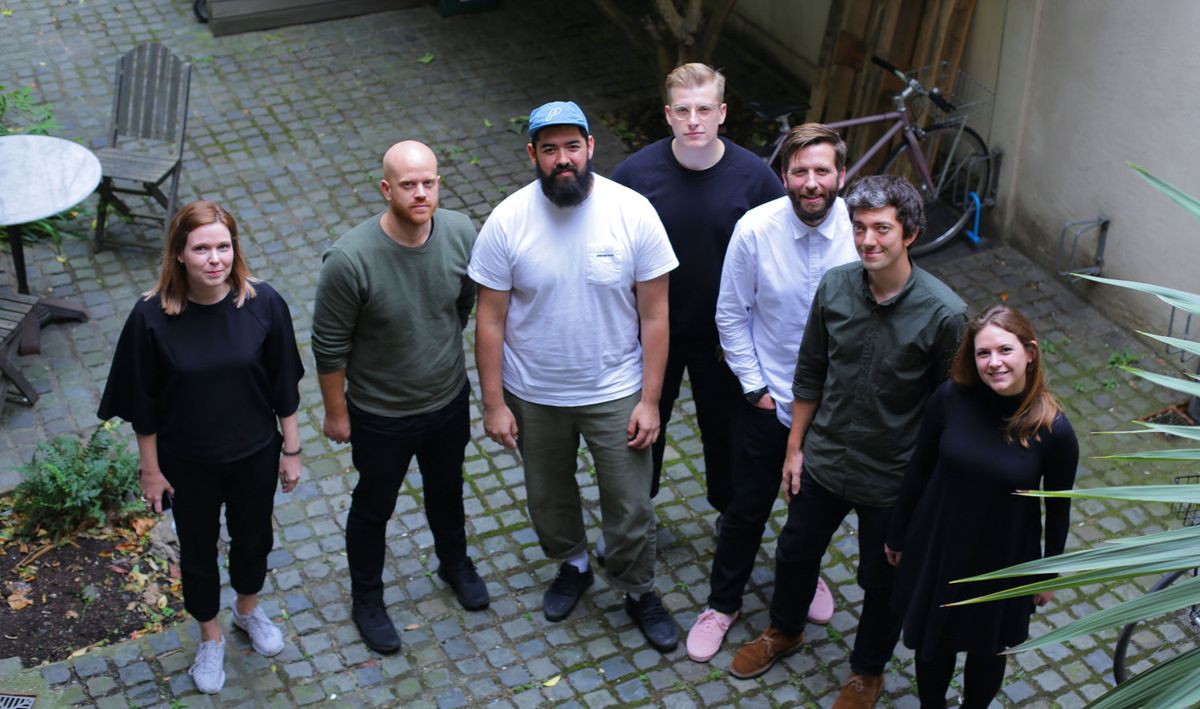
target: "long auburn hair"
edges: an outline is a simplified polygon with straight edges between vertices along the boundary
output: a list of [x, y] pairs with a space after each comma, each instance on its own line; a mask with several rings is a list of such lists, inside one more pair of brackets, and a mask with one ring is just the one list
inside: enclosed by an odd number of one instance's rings
[[188, 283], [185, 265], [178, 258], [186, 247], [189, 234], [197, 228], [219, 222], [230, 231], [233, 251], [233, 260], [228, 281], [235, 296], [235, 307], [241, 308], [247, 298], [254, 298], [256, 293], [239, 244], [236, 219], [217, 203], [199, 199], [179, 209], [170, 223], [164, 247], [159, 281], [152, 289], [142, 294], [146, 301], [156, 294], [160, 296], [162, 309], [168, 315], [178, 315], [186, 306], [188, 299]]
[[1005, 440], [1010, 443], [1015, 439], [1024, 447], [1028, 447], [1030, 439], [1040, 440], [1040, 430], [1051, 430], [1054, 419], [1063, 408], [1046, 385], [1041, 353], [1031, 323], [1016, 309], [1007, 305], [997, 304], [988, 308], [969, 322], [951, 367], [950, 377], [961, 386], [986, 386], [981, 380], [975, 361], [975, 338], [981, 330], [989, 325], [994, 325], [1014, 335], [1030, 355], [1026, 378], [1026, 387], [1017, 410], [1008, 420], [1004, 432]]

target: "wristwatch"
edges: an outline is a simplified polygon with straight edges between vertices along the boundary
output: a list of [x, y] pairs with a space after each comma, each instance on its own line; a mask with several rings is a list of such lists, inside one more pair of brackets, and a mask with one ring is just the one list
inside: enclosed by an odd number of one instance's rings
[[744, 393], [744, 396], [747, 402], [752, 405], [756, 405], [763, 395], [767, 394], [768, 390], [766, 386]]

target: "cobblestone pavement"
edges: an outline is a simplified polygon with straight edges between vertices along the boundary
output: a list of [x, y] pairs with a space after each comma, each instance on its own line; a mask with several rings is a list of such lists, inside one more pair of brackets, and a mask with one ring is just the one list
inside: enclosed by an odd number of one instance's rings
[[[107, 126], [114, 60], [131, 46], [153, 38], [193, 61], [194, 75], [182, 200], [203, 196], [226, 203], [241, 222], [253, 272], [275, 285], [290, 301], [306, 367], [300, 416], [307, 477], [292, 496], [279, 495], [264, 607], [287, 630], [287, 650], [269, 662], [253, 653], [241, 633], [231, 635], [227, 687], [217, 698], [198, 694], [186, 672], [198, 640], [193, 623], [89, 652], [73, 660], [22, 670], [16, 657], [0, 662], [0, 690], [36, 692], [48, 706], [496, 706], [653, 704], [673, 707], [830, 705], [845, 672], [862, 593], [854, 583], [856, 545], [852, 517], [835, 540], [823, 568], [839, 606], [830, 627], [815, 630], [804, 649], [755, 681], [738, 681], [726, 674], [731, 651], [764, 628], [782, 503], [778, 504], [750, 586], [744, 615], [712, 664], [695, 664], [679, 649], [664, 656], [647, 647], [613, 590], [600, 580], [569, 620], [555, 625], [542, 620], [539, 600], [556, 567], [542, 555], [528, 520], [520, 461], [482, 436], [478, 397], [473, 400], [474, 435], [467, 452], [467, 506], [472, 552], [494, 598], [488, 611], [465, 613], [433, 573], [432, 540], [420, 503], [420, 475], [411, 475], [388, 530], [387, 601], [403, 636], [403, 652], [385, 658], [366, 650], [349, 618], [343, 526], [354, 478], [349, 450], [321, 437], [321, 408], [307, 336], [320, 252], [344, 230], [380, 208], [378, 159], [389, 144], [404, 137], [426, 140], [441, 156], [443, 206], [465, 210], [480, 223], [492, 205], [531, 178], [522, 136], [510, 121], [546, 99], [571, 97], [589, 111], [597, 137], [597, 168], [605, 173], [622, 158], [618, 141], [597, 119], [598, 111], [643, 95], [653, 102], [657, 80], [641, 72], [624, 39], [584, 0], [525, 0], [488, 14], [441, 18], [431, 7], [214, 39], [182, 0], [10, 0], [0, 5], [1, 84], [33, 87], [36, 97], [52, 103], [67, 136], [97, 147]], [[32, 409], [5, 403], [0, 420], [0, 489], [11, 489], [38, 440], [90, 430], [115, 338], [137, 293], [153, 283], [158, 256], [129, 250], [91, 252], [86, 242], [67, 240], [61, 260], [44, 244], [29, 249], [30, 279], [36, 291], [83, 301], [93, 316], [86, 324], [49, 326], [42, 354], [17, 360], [44, 398]], [[1026, 310], [1040, 329], [1055, 387], [1079, 431], [1110, 430], [1165, 406], [1167, 399], [1108, 366], [1113, 356], [1157, 357], [1020, 254], [1000, 247], [928, 263], [976, 308], [1003, 299]], [[660, 523], [658, 590], [685, 630], [704, 606], [715, 515], [704, 502], [701, 448], [686, 390], [668, 430], [667, 486], [656, 502]], [[1110, 634], [1014, 659], [999, 702], [1019, 706], [1080, 706], [1108, 686]], [[1118, 533], [1158, 530], [1171, 523], [1166, 506], [1119, 506], [1087, 501], [1076, 505], [1069, 549]], [[1129, 445], [1111, 437], [1084, 436], [1080, 485], [1167, 480], [1171, 469], [1089, 459]], [[1145, 588], [1142, 582], [1113, 590], [1063, 594], [1035, 622], [1035, 630], [1057, 625]], [[885, 704], [912, 708], [912, 654], [901, 648], [888, 674]], [[597, 491], [582, 454], [579, 475], [590, 516], [598, 516]], [[74, 223], [86, 233], [95, 198]], [[1150, 631], [1176, 641], [1180, 633], [1170, 626]]]

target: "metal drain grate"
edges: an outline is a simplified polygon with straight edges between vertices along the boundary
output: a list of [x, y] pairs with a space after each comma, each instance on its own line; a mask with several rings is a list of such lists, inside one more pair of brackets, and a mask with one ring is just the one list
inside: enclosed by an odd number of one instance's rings
[[30, 695], [19, 695], [0, 693], [0, 709], [32, 709], [36, 700], [36, 696]]

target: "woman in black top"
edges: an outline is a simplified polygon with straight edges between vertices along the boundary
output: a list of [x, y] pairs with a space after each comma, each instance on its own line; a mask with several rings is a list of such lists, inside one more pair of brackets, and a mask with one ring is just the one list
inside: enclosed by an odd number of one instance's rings
[[1052, 599], [1054, 592], [950, 609], [944, 605], [1035, 580], [1028, 579], [952, 585], [948, 582], [1064, 551], [1069, 519], [1069, 499], [1046, 499], [1044, 549], [1040, 500], [1012, 494], [1018, 489], [1071, 489], [1078, 460], [1078, 440], [1060, 405], [1046, 387], [1038, 344], [1030, 324], [1016, 309], [997, 304], [971, 321], [952, 365], [951, 376], [930, 399], [894, 513], [885, 553], [899, 568], [894, 602], [904, 614], [904, 645], [915, 650], [918, 691], [922, 707], [944, 707], [958, 652], [967, 652], [962, 707], [986, 707], [1000, 689], [1007, 657], [998, 653], [1027, 639], [1031, 613]]
[[179, 209], [169, 227], [158, 284], [139, 298], [120, 335], [98, 414], [103, 420], [118, 416], [132, 423], [139, 447], [142, 493], [149, 507], [158, 514], [172, 504], [181, 547], [181, 576], [185, 608], [200, 623], [201, 643], [190, 672], [201, 692], [217, 693], [224, 684], [224, 640], [218, 620], [220, 589], [217, 549], [222, 503], [230, 539], [228, 562], [230, 581], [238, 596], [233, 609], [233, 625], [247, 632], [256, 651], [269, 657], [283, 649], [282, 634], [256, 605], [265, 577], [267, 556], [273, 544], [271, 516], [277, 480], [288, 493], [299, 481], [298, 382], [303, 374], [287, 303], [267, 284], [249, 277], [233, 217], [216, 203], [198, 200]]

